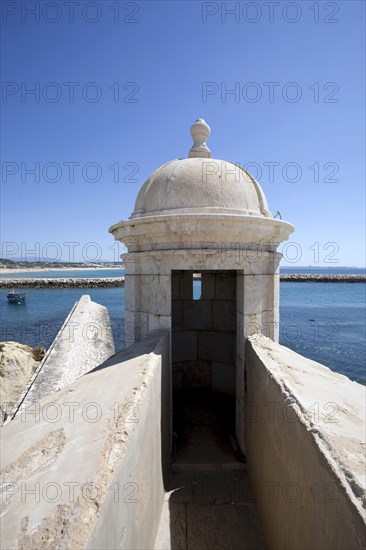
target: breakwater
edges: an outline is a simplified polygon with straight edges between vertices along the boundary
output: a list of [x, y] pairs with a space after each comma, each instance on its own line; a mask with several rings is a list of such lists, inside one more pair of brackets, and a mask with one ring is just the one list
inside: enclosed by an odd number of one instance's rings
[[366, 274], [281, 274], [279, 279], [283, 282], [312, 282], [335, 283], [366, 283]]
[[103, 288], [124, 287], [124, 277], [117, 277], [115, 278], [48, 278], [10, 279], [0, 279], [0, 288], [22, 289], [33, 288], [37, 289], [60, 288]]
[[[41, 289], [46, 288], [112, 288], [124, 286], [124, 277], [116, 277], [114, 278], [48, 278], [10, 279], [0, 279], [0, 288], [11, 288], [18, 289], [37, 288]], [[366, 275], [362, 274], [282, 274], [279, 279], [283, 282], [312, 282], [335, 283], [366, 283]]]

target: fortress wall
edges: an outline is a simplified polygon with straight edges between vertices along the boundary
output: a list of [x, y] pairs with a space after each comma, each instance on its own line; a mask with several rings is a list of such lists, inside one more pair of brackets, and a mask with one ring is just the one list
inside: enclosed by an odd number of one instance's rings
[[19, 414], [20, 410], [37, 402], [54, 392], [70, 384], [82, 375], [96, 367], [115, 353], [114, 341], [107, 308], [91, 301], [90, 296], [84, 294], [73, 307], [34, 375], [29, 382], [13, 411], [12, 416]]
[[[153, 547], [164, 499], [164, 481], [170, 450], [170, 411], [169, 336], [165, 333], [154, 333], [124, 351], [112, 357], [99, 367], [81, 377], [71, 385], [42, 400], [37, 413], [26, 410], [3, 428], [1, 434], [4, 441], [2, 462], [3, 492], [1, 515], [1, 548], [54, 549], [66, 548], [113, 549], [147, 549]], [[57, 420], [50, 419], [58, 411]]]
[[360, 549], [366, 546], [365, 531], [365, 387], [264, 337], [256, 335], [248, 339], [246, 346], [247, 383], [245, 417], [248, 472], [265, 536], [270, 549], [306, 550], [310, 548], [326, 550]]

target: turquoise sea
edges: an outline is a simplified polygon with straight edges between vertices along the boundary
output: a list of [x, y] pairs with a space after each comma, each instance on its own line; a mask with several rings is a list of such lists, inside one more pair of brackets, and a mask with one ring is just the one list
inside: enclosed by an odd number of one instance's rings
[[[333, 370], [341, 373], [356, 381], [366, 384], [366, 370], [365, 366], [366, 348], [365, 338], [366, 334], [366, 285], [357, 283], [305, 283], [285, 282], [280, 284], [280, 343], [305, 356], [324, 364]], [[124, 288], [109, 288], [85, 289], [26, 289], [27, 299], [25, 305], [8, 304], [6, 297], [7, 290], [0, 290], [1, 317], [0, 322], [0, 341], [13, 340], [33, 346], [48, 347], [57, 333], [70, 309], [82, 294], [89, 294], [93, 300], [106, 306], [110, 314], [117, 350], [124, 348]], [[97, 270], [45, 272], [16, 274], [16, 277], [114, 277], [123, 275], [123, 270]], [[284, 268], [281, 272], [294, 273], [365, 273], [363, 269], [352, 268], [313, 269], [309, 268]]]

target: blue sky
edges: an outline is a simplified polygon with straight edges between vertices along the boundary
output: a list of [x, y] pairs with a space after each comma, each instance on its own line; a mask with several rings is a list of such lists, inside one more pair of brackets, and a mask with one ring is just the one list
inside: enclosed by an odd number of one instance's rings
[[272, 212], [280, 210], [283, 218], [296, 225], [290, 241], [297, 244], [284, 249], [286, 265], [362, 266], [365, 260], [364, 95], [365, 4], [361, 1], [329, 2], [178, 2], [120, 2], [105, 0], [101, 2], [2, 2], [2, 223], [2, 256], [10, 259], [21, 256], [33, 261], [41, 256], [66, 260], [118, 259], [117, 249], [107, 227], [131, 215], [138, 190], [151, 172], [170, 159], [186, 156], [191, 145], [189, 127], [200, 116], [211, 125], [212, 132], [208, 143], [214, 157], [242, 163], [260, 180]]

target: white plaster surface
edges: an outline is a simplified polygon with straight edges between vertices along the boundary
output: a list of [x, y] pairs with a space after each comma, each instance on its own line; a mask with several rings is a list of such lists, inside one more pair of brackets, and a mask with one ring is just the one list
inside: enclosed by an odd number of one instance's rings
[[[249, 338], [246, 349], [247, 388], [245, 413], [246, 419], [246, 446], [248, 458], [248, 471], [250, 479], [259, 489], [257, 503], [265, 534], [270, 548], [297, 549], [363, 549], [366, 543], [365, 506], [365, 418], [366, 388], [361, 385], [262, 336], [257, 335]], [[268, 491], [271, 483], [273, 492], [271, 496]]]
[[252, 214], [266, 217], [270, 215], [264, 194], [260, 186], [253, 176], [239, 165], [225, 161], [211, 158], [211, 153], [205, 142], [210, 134], [210, 126], [202, 119], [198, 119], [191, 128], [191, 133], [194, 143], [189, 152], [189, 158], [182, 158], [171, 161], [160, 167], [146, 180], [137, 197], [132, 218], [137, 218], [151, 214], [181, 213], [223, 212]]
[[77, 378], [96, 367], [115, 353], [114, 341], [107, 308], [91, 301], [90, 296], [83, 295], [70, 312], [63, 325], [31, 380], [26, 390], [17, 405], [15, 414], [19, 414], [20, 409], [28, 406], [74, 382]]
[[[2, 428], [2, 465], [1, 549], [45, 549], [143, 549], [152, 548], [158, 525], [164, 496], [163, 471], [166, 455], [170, 450], [170, 442], [162, 440], [162, 431], [169, 439], [169, 372], [166, 360], [169, 356], [169, 344], [166, 334], [156, 333], [127, 350], [116, 355], [66, 388], [42, 400], [37, 408], [25, 411]], [[162, 401], [161, 395], [162, 384], [164, 389]]]
[[138, 195], [132, 217], [136, 218], [150, 214], [166, 214], [173, 210], [178, 213], [207, 211], [205, 212], [226, 211], [232, 213], [238, 213], [242, 212], [247, 214], [269, 216], [268, 208], [264, 194], [258, 183], [248, 172], [238, 165], [222, 160], [210, 158], [189, 158], [171, 161], [156, 170], [147, 180]]

